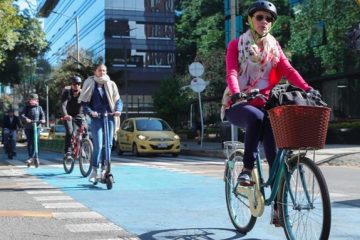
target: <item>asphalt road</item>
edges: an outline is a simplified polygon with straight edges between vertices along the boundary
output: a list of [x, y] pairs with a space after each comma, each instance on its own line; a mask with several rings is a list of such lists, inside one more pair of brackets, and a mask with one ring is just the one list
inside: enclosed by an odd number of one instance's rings
[[[230, 239], [285, 239], [283, 230], [270, 225], [270, 208], [266, 208], [263, 217], [259, 218], [253, 230], [245, 236], [236, 233], [227, 214], [224, 196], [224, 185], [222, 179], [224, 165], [222, 159], [217, 158], [182, 156], [175, 158], [168, 156], [145, 158], [138, 158], [128, 155], [120, 157], [113, 155], [113, 173], [116, 181], [112, 190], [107, 190], [105, 185], [94, 186], [82, 177], [77, 166], [72, 174], [64, 174], [61, 163], [61, 155], [53, 153], [40, 153], [42, 163], [39, 168], [25, 168], [22, 161], [26, 155], [19, 153], [17, 160], [5, 161], [2, 153], [0, 157], [0, 206], [0, 239], [143, 239], [147, 240], [178, 239], [207, 239], [211, 240]], [[332, 200], [332, 227], [330, 239], [360, 239], [358, 227], [360, 222], [360, 196], [357, 185], [359, 181], [360, 168], [355, 166], [323, 166], [322, 169], [327, 180]]]

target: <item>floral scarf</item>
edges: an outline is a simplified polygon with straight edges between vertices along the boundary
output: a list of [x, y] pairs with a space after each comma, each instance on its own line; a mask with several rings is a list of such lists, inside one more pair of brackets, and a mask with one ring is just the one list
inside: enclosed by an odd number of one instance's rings
[[[262, 77], [270, 71], [272, 67], [276, 65], [279, 61], [279, 50], [277, 46], [277, 41], [271, 34], [267, 34], [266, 37], [262, 38], [263, 45], [263, 49], [260, 49], [254, 40], [250, 30], [241, 35], [239, 39], [238, 47], [239, 51], [239, 67], [240, 65], [239, 74], [239, 85], [241, 90], [244, 91], [253, 89], [258, 84]], [[267, 79], [267, 75], [265, 78]]]

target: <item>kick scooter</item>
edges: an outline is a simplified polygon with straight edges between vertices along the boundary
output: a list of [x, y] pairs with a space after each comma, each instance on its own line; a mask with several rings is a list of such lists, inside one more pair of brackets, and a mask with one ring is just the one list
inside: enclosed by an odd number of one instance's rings
[[110, 144], [108, 140], [109, 133], [108, 118], [108, 113], [105, 113], [101, 115], [103, 115], [104, 133], [104, 145], [102, 153], [102, 165], [101, 169], [102, 169], [99, 179], [98, 177], [94, 183], [94, 185], [96, 185], [98, 181], [99, 182], [103, 184], [106, 184], [108, 190], [112, 189], [113, 184], [114, 182], [114, 178], [112, 174], [111, 173], [111, 159]]
[[27, 167], [31, 167], [29, 166], [33, 165], [37, 168], [39, 165], [40, 164], [38, 154], [38, 135], [37, 130], [38, 132], [37, 122], [33, 121], [32, 124], [34, 136], [34, 154], [32, 158], [32, 159], [27, 161]]

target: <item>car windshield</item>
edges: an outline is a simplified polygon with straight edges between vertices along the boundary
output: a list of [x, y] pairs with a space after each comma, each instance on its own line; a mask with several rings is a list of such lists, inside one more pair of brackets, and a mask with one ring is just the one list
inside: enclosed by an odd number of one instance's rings
[[135, 121], [136, 125], [136, 129], [139, 131], [172, 131], [172, 130], [168, 124], [165, 121], [157, 119], [139, 119]]

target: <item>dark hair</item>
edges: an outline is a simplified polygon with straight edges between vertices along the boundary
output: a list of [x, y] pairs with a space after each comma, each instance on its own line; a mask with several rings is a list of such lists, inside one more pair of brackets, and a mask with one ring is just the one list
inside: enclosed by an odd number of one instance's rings
[[107, 66], [103, 63], [96, 63], [98, 64], [94, 64], [93, 67], [93, 71], [96, 71], [97, 68], [101, 66], [105, 66], [105, 67]]
[[265, 11], [270, 13], [274, 19], [275, 21], [277, 18], [277, 10], [274, 4], [268, 1], [267, 1], [260, 0], [255, 2], [251, 5], [250, 6], [248, 10], [248, 16], [250, 16], [252, 17], [255, 12], [260, 11]]

